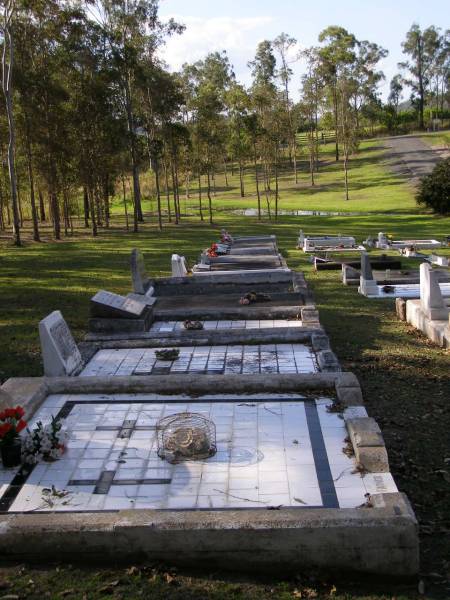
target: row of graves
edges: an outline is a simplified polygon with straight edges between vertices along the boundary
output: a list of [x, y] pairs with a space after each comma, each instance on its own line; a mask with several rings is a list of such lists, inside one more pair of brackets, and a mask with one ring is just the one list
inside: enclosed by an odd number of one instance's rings
[[[449, 255], [438, 254], [437, 249], [449, 246], [449, 239], [443, 242], [433, 239], [411, 240], [395, 240], [380, 232], [377, 240], [367, 239], [362, 246], [356, 244], [355, 238], [347, 236], [306, 236], [301, 230], [297, 245], [306, 252], [315, 253], [314, 262], [316, 270], [329, 269], [342, 269], [342, 284], [357, 287], [359, 293], [371, 299], [395, 298], [397, 314], [401, 320], [406, 321], [427, 335], [429, 339], [443, 347], [450, 347], [450, 324], [449, 320], [450, 298], [450, 280]], [[422, 261], [418, 268], [402, 269], [402, 262], [404, 258]], [[398, 259], [394, 256], [385, 254], [369, 254], [366, 249], [373, 250], [396, 251], [401, 255]], [[351, 252], [358, 252], [360, 256], [356, 261]]]
[[279, 252], [275, 236], [233, 237], [223, 231], [220, 241], [203, 252], [190, 274], [182, 256], [172, 256], [173, 277], [149, 278], [141, 252], [134, 250], [131, 257], [133, 289], [127, 297], [102, 290], [92, 297], [88, 336], [77, 345], [61, 313], [56, 310], [39, 324], [45, 376], [9, 379], [1, 388], [2, 420], [21, 432], [0, 470], [0, 548], [4, 557], [69, 560], [155, 560], [192, 565], [247, 570], [263, 568], [280, 571], [319, 569], [341, 573], [351, 571], [410, 577], [418, 572], [417, 521], [406, 496], [399, 492], [389, 470], [388, 456], [380, 428], [366, 411], [357, 377], [340, 369], [302, 273], [289, 269]]

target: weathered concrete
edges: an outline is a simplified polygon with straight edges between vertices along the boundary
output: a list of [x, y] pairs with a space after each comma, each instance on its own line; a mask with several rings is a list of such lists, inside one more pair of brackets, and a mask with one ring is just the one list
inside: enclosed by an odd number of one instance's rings
[[102, 348], [165, 347], [173, 345], [178, 346], [209, 345], [257, 344], [294, 343], [311, 342], [315, 351], [329, 349], [329, 340], [322, 329], [307, 327], [273, 327], [271, 328], [249, 329], [183, 330], [166, 333], [154, 331], [133, 335], [125, 334], [112, 335], [102, 334], [89, 334], [86, 338], [86, 342], [80, 344], [80, 349], [94, 347], [98, 349]]
[[419, 567], [417, 532], [417, 522], [405, 495], [396, 493], [373, 495], [372, 500], [373, 508], [335, 509], [283, 509], [272, 511], [261, 509], [234, 511], [163, 511], [137, 510], [112, 513], [9, 514], [0, 516], [0, 550], [4, 558], [18, 560], [54, 560], [75, 562], [160, 561], [196, 567], [200, 564], [236, 571], [272, 571], [286, 573], [317, 569], [342, 575], [348, 572], [368, 573], [408, 577], [416, 575]]
[[181, 307], [177, 309], [173, 308], [162, 309], [158, 307], [154, 312], [154, 316], [155, 320], [212, 320], [217, 319], [218, 315], [223, 319], [249, 320], [254, 319], [296, 319], [300, 316], [301, 304], [293, 306], [287, 303], [283, 305], [277, 305], [273, 303], [263, 303], [244, 306], [239, 306], [236, 302], [236, 306], [222, 307], [216, 307], [211, 304], [211, 308], [205, 307]]
[[69, 328], [60, 311], [54, 311], [39, 322], [39, 334], [44, 367], [44, 373], [49, 376], [73, 375], [79, 373], [83, 366], [83, 362], [80, 352]]
[[366, 471], [378, 473], [383, 472], [389, 472], [388, 456], [380, 428], [374, 419], [367, 417], [346, 420], [347, 429], [354, 449], [356, 460]]
[[406, 299], [402, 298], [398, 297], [400, 298], [396, 298], [395, 304], [396, 308], [396, 313], [398, 318], [403, 321], [406, 321], [407, 316], [406, 315], [406, 306], [407, 302]]
[[432, 320], [424, 313], [420, 300], [407, 300], [406, 307], [406, 318], [407, 322], [417, 329], [421, 331], [433, 342], [442, 347], [450, 347], [450, 340], [448, 334], [448, 319]]

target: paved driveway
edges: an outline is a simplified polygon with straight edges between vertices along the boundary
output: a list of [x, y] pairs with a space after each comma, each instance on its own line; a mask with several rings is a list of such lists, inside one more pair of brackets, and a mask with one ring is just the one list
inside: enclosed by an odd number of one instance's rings
[[386, 147], [391, 150], [391, 165], [394, 171], [400, 174], [411, 178], [411, 183], [416, 184], [418, 179], [431, 172], [436, 164], [442, 157], [438, 151], [431, 148], [419, 137], [412, 135], [400, 136], [385, 138]]

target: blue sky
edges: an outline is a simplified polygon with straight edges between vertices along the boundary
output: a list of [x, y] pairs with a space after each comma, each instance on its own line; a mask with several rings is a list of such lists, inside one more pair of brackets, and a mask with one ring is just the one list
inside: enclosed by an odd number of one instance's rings
[[[258, 42], [264, 39], [273, 39], [283, 31], [297, 39], [300, 49], [317, 44], [318, 33], [329, 25], [339, 25], [345, 27], [359, 39], [366, 39], [377, 43], [389, 50], [389, 55], [380, 65], [386, 76], [386, 82], [381, 91], [385, 97], [390, 78], [398, 72], [397, 63], [402, 60], [401, 43], [412, 22], [417, 22], [422, 27], [433, 25], [446, 29], [450, 27], [450, 13], [448, 1], [442, 0], [369, 0], [313, 0], [309, 2], [288, 0], [230, 0], [223, 2], [212, 0], [160, 0], [160, 17], [173, 16], [186, 25], [185, 33], [168, 41], [162, 54], [171, 69], [178, 69], [183, 62], [190, 62], [200, 59], [210, 51], [226, 49], [239, 80], [246, 84], [250, 84], [250, 74], [246, 63], [252, 59]], [[303, 66], [301, 62], [293, 65], [294, 75], [291, 85], [294, 96], [298, 88]]]

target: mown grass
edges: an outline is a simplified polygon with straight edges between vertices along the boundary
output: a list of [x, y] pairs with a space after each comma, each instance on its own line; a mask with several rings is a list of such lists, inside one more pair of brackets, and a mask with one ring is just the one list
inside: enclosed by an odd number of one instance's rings
[[[299, 175], [299, 183], [295, 184], [291, 166], [286, 162], [280, 173], [279, 210], [308, 210], [410, 213], [418, 211], [410, 185], [407, 179], [394, 174], [388, 169], [390, 159], [381, 140], [368, 140], [361, 143], [359, 152], [350, 160], [350, 199], [345, 201], [344, 186], [344, 177], [342, 163], [336, 163], [334, 159], [334, 144], [328, 143], [320, 146], [320, 164], [319, 171], [315, 176], [315, 185], [311, 186], [308, 172], [307, 152], [304, 146], [300, 146]], [[234, 177], [228, 167], [228, 187], [222, 171], [216, 174], [216, 195], [213, 199], [214, 210], [225, 211], [258, 207], [253, 167], [249, 164], [245, 170], [245, 197], [241, 199], [238, 176], [234, 170]], [[182, 188], [180, 197], [182, 213], [197, 214], [199, 205], [197, 184], [194, 180], [190, 187], [190, 197], [186, 199], [185, 188]], [[142, 178], [142, 188], [145, 196], [144, 207], [146, 211], [156, 211], [156, 200], [149, 198], [154, 195], [153, 179], [145, 173]], [[117, 214], [123, 214], [123, 200], [117, 196], [114, 200], [113, 210]], [[205, 210], [207, 204], [205, 176], [202, 180], [203, 205]], [[265, 196], [260, 182], [262, 208], [267, 209]], [[272, 182], [271, 208], [273, 212], [275, 203], [274, 192], [274, 183]], [[166, 203], [164, 192], [161, 200], [164, 208]]]
[[[275, 233], [290, 266], [304, 270], [315, 295], [322, 323], [330, 336], [332, 345], [344, 368], [355, 372], [360, 380], [369, 412], [381, 424], [388, 448], [391, 468], [400, 490], [407, 493], [419, 518], [421, 539], [421, 580], [425, 583], [426, 598], [450, 598], [449, 558], [450, 554], [448, 498], [450, 409], [448, 404], [450, 385], [449, 352], [433, 345], [421, 335], [396, 319], [392, 300], [373, 301], [358, 295], [355, 289], [341, 286], [339, 272], [313, 272], [307, 257], [295, 248], [298, 231], [353, 234], [359, 241], [382, 230], [400, 237], [440, 237], [450, 234], [450, 218], [435, 218], [427, 213], [407, 214], [415, 210], [408, 184], [391, 176], [384, 168], [385, 157], [376, 158], [378, 150], [368, 150], [375, 157], [375, 166], [369, 162], [361, 169], [367, 178], [370, 171], [381, 185], [373, 185], [376, 202], [370, 203], [368, 198], [355, 204], [354, 210], [379, 211], [378, 191], [386, 180], [393, 180], [384, 203], [388, 210], [399, 211], [387, 217], [375, 214], [355, 217], [280, 217], [278, 221], [259, 223], [253, 218], [217, 213], [214, 227], [199, 223], [197, 218], [183, 219], [179, 226], [167, 225], [161, 233], [148, 218], [138, 234], [124, 233], [123, 221], [118, 220], [97, 239], [92, 239], [82, 230], [60, 243], [27, 244], [18, 249], [0, 241], [0, 379], [22, 375], [40, 375], [42, 371], [37, 326], [39, 320], [55, 308], [62, 311], [79, 340], [86, 331], [90, 298], [100, 287], [123, 294], [130, 290], [129, 254], [132, 247], [139, 247], [145, 254], [148, 271], [155, 276], [169, 273], [171, 252], [185, 254], [192, 263], [199, 251], [217, 237], [219, 227], [226, 227], [235, 234]], [[341, 582], [305, 573], [284, 582], [275, 577], [260, 578], [209, 572], [205, 565], [202, 573], [175, 572], [168, 567], [154, 566], [127, 571], [122, 567], [97, 568], [87, 567], [81, 569], [43, 565], [38, 568], [5, 565], [0, 570], [0, 596], [26, 598], [141, 598], [267, 599], [322, 598], [380, 600], [418, 597], [417, 581], [407, 585], [385, 581]], [[342, 206], [341, 191], [323, 191], [327, 208]], [[220, 195], [214, 201], [218, 207], [227, 200]], [[337, 177], [330, 164], [327, 177]]]

